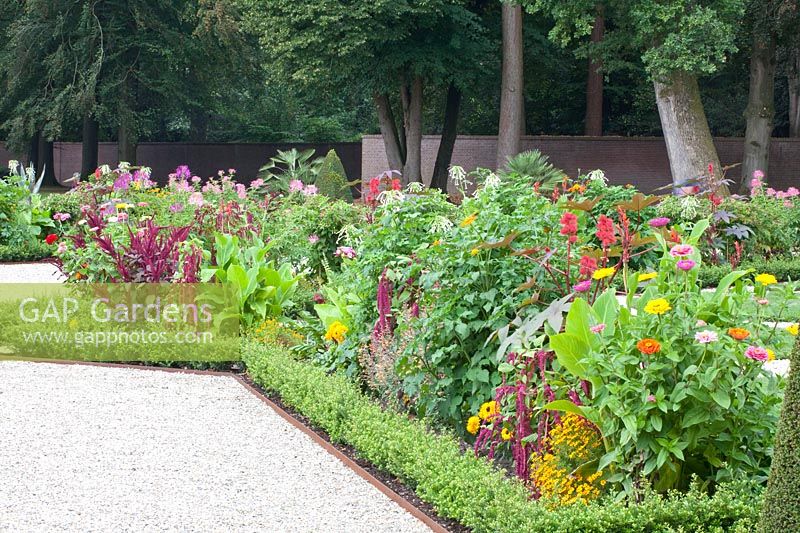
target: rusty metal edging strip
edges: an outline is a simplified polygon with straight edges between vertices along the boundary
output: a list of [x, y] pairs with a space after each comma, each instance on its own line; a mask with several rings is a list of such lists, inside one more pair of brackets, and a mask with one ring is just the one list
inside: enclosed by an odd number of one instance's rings
[[285, 420], [308, 436], [317, 444], [402, 508], [436, 533], [448, 533], [446, 529], [392, 489], [374, 476], [312, 430], [300, 422], [272, 401], [256, 388], [246, 381], [242, 375], [231, 372], [174, 368], [118, 363], [89, 362], [85, 361], [0, 357], [0, 361], [7, 360], [67, 365], [93, 366], [111, 368], [125, 368], [150, 371], [157, 371], [188, 374], [220, 376], [231, 377]]
[[446, 529], [378, 479], [373, 476], [366, 470], [328, 442], [322, 438], [315, 432], [300, 422], [272, 401], [249, 383], [240, 375], [232, 375], [238, 381], [254, 395], [266, 404], [285, 420], [310, 437], [313, 441], [339, 460], [373, 486], [436, 533], [447, 533]]

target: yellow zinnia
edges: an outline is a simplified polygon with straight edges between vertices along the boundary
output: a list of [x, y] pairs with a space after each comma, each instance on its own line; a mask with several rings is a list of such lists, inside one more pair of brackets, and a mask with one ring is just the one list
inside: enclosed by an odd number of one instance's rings
[[466, 426], [467, 433], [473, 434], [473, 435], [477, 433], [480, 427], [481, 419], [477, 416], [473, 416], [468, 419]]
[[118, 203], [116, 204], [115, 205], [116, 209], [119, 210], [130, 209], [128, 208], [134, 207], [130, 204], [126, 203]]
[[767, 361], [774, 361], [775, 359], [775, 354], [773, 350], [769, 349], [767, 349], [768, 358]]
[[345, 334], [350, 330], [347, 326], [342, 323], [338, 321], [334, 321], [328, 328], [324, 336], [325, 340], [332, 340], [340, 344], [345, 340]]
[[606, 268], [602, 268], [595, 270], [591, 277], [595, 280], [600, 280], [611, 276], [615, 273], [616, 269], [612, 267], [608, 267]]
[[756, 282], [766, 286], [777, 283], [777, 279], [774, 275], [765, 273], [761, 273], [754, 278]]
[[471, 255], [474, 256], [478, 255], [480, 251], [478, 248], [473, 248], [470, 252]]
[[799, 331], [800, 331], [800, 324], [796, 323], [792, 324], [791, 324], [785, 328], [787, 332], [794, 336], [797, 336]]
[[652, 300], [648, 301], [644, 308], [644, 311], [649, 314], [661, 315], [672, 309], [669, 303], [666, 299], [662, 298]]
[[482, 421], [488, 420], [498, 414], [499, 410], [498, 405], [496, 401], [489, 401], [481, 405], [478, 415]]
[[506, 428], [504, 426], [501, 431], [501, 437], [503, 441], [508, 441], [512, 438], [513, 434], [513, 433]]
[[639, 274], [637, 278], [638, 282], [642, 282], [651, 280], [657, 277], [658, 273], [654, 272], [650, 272], [650, 273]]
[[477, 212], [466, 217], [460, 224], [460, 228], [465, 228], [469, 226], [474, 223], [477, 218], [478, 214]]

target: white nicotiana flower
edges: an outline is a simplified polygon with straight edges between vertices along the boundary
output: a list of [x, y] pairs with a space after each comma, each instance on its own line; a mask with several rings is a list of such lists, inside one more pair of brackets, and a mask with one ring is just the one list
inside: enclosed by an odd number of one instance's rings
[[131, 166], [129, 162], [125, 161], [120, 161], [118, 165], [118, 169], [123, 171], [127, 171], [130, 167]]
[[388, 190], [380, 193], [377, 198], [381, 204], [385, 206], [388, 205], [401, 202], [405, 199], [405, 195], [401, 191], [393, 190]]
[[13, 171], [16, 171], [19, 165], [19, 161], [15, 160], [9, 160], [8, 163], [8, 168]]
[[447, 218], [443, 216], [437, 216], [432, 222], [430, 227], [429, 232], [434, 234], [439, 233], [445, 233], [453, 227], [453, 223]]
[[492, 188], [501, 185], [501, 178], [495, 172], [490, 172], [486, 177], [483, 184], [484, 188]]
[[588, 173], [587, 178], [592, 181], [600, 181], [604, 184], [608, 184], [608, 180], [605, 175], [603, 171], [599, 169], [597, 169]]
[[109, 165], [105, 164], [100, 167], [100, 171], [102, 175], [111, 173], [111, 169]]
[[471, 183], [468, 179], [467, 173], [463, 167], [454, 165], [449, 168], [449, 177], [452, 182], [457, 189], [463, 193], [471, 184]]
[[141, 167], [140, 172], [144, 175], [148, 177], [151, 176], [152, 171], [150, 167]]
[[691, 220], [696, 218], [700, 204], [696, 196], [692, 195], [686, 195], [680, 198], [681, 214], [684, 219]]
[[413, 194], [417, 194], [422, 193], [424, 189], [424, 185], [422, 183], [418, 182], [412, 182], [407, 185], [406, 191], [409, 193]]

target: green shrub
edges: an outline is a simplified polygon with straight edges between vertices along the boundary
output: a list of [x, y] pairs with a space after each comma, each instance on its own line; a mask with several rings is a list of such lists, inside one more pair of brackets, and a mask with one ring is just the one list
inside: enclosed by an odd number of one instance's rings
[[30, 240], [11, 245], [0, 245], [0, 262], [19, 262], [38, 261], [45, 258], [51, 257], [53, 252], [53, 247], [41, 241], [35, 240]]
[[[778, 281], [800, 280], [800, 257], [790, 257], [786, 258], [769, 259], [759, 258], [745, 261], [736, 269], [752, 269], [758, 273], [769, 273], [775, 275]], [[716, 286], [724, 276], [730, 273], [731, 269], [729, 265], [703, 265], [699, 272], [699, 278], [704, 287], [710, 287]]]
[[345, 170], [338, 156], [334, 150], [330, 150], [324, 159], [316, 180], [316, 185], [320, 194], [336, 199], [352, 202], [353, 198]]
[[785, 391], [782, 412], [775, 441], [772, 468], [765, 496], [765, 502], [758, 531], [766, 532], [787, 531], [800, 531], [800, 486], [797, 481], [800, 476], [800, 337], [791, 354], [790, 371]]
[[286, 404], [296, 409], [329, 434], [333, 441], [352, 445], [360, 456], [410, 485], [422, 500], [431, 504], [440, 515], [454, 519], [477, 532], [520, 531], [554, 532], [579, 531], [605, 532], [628, 531], [751, 531], [757, 519], [760, 502], [760, 489], [749, 484], [721, 485], [713, 496], [705, 495], [697, 486], [684, 495], [672, 494], [666, 497], [645, 493], [640, 504], [603, 502], [565, 507], [549, 510], [544, 505], [530, 501], [527, 489], [516, 481], [509, 479], [483, 459], [462, 452], [458, 441], [450, 435], [431, 433], [421, 420], [411, 420], [401, 414], [384, 410], [360, 392], [355, 384], [342, 375], [329, 375], [321, 368], [294, 359], [282, 349], [246, 342], [243, 351], [243, 359], [250, 375], [256, 383], [278, 394]]

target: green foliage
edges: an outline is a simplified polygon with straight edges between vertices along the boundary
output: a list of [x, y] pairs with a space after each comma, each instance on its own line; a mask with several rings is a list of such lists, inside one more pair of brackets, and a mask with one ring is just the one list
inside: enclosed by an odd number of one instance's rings
[[320, 167], [316, 182], [318, 189], [318, 193], [332, 198], [352, 202], [353, 198], [345, 170], [341, 161], [334, 150], [330, 150], [324, 159]]
[[[759, 273], [764, 272], [772, 274], [781, 282], [793, 280], [800, 280], [800, 258], [792, 257], [768, 259], [763, 258], [747, 260], [737, 267], [739, 269], [749, 269]], [[729, 265], [703, 265], [700, 269], [698, 279], [702, 286], [707, 287], [713, 287], [717, 285], [724, 276], [728, 274], [731, 270]]]
[[19, 262], [36, 261], [50, 257], [53, 252], [52, 246], [48, 245], [42, 241], [36, 240], [30, 240], [13, 245], [0, 245], [0, 262]]
[[453, 437], [429, 431], [422, 420], [412, 420], [401, 414], [385, 410], [362, 394], [354, 383], [342, 375], [329, 375], [321, 368], [294, 359], [283, 350], [245, 342], [243, 356], [249, 375], [260, 385], [278, 394], [286, 404], [296, 409], [329, 434], [333, 441], [352, 445], [361, 457], [410, 485], [421, 499], [431, 504], [440, 515], [455, 519], [476, 532], [519, 531], [555, 532], [584, 531], [610, 532], [615, 531], [647, 532], [688, 531], [706, 532], [726, 530], [742, 532], [750, 531], [757, 520], [760, 501], [760, 491], [748, 484], [721, 485], [712, 497], [696, 487], [684, 495], [674, 494], [664, 497], [645, 491], [639, 503], [606, 501], [551, 510], [530, 500], [527, 490], [518, 482], [510, 480], [487, 462], [461, 450], [459, 443]]
[[268, 190], [279, 192], [288, 192], [290, 182], [297, 180], [305, 184], [313, 184], [318, 176], [322, 162], [320, 158], [312, 159], [315, 153], [314, 149], [298, 151], [295, 147], [290, 150], [286, 151], [278, 150], [278, 155], [271, 158], [269, 163], [260, 168], [258, 175], [265, 183]]
[[257, 238], [252, 238], [246, 247], [240, 245], [240, 237], [217, 233], [213, 252], [204, 251], [205, 262], [211, 262], [211, 266], [202, 270], [201, 278], [204, 283], [212, 280], [229, 285], [233, 290], [238, 303], [239, 317], [247, 328], [269, 317], [280, 317], [293, 303], [291, 299], [295, 292], [300, 276], [295, 275], [287, 263], [276, 269], [274, 261], [266, 262], [265, 258], [270, 248], [270, 244], [265, 244]]
[[[696, 272], [676, 270], [675, 262], [665, 247], [657, 279], [636, 296], [638, 282], [632, 282], [628, 298], [636, 313], [610, 299], [611, 308], [599, 298], [592, 307], [581, 300], [574, 302], [566, 318], [565, 332], [550, 336], [550, 347], [555, 351], [562, 374], [556, 373], [559, 382], [564, 374], [573, 376], [573, 390], [579, 390], [578, 379], [591, 382], [591, 393], [578, 410], [601, 430], [608, 453], [601, 459], [598, 468], [612, 472], [606, 479], [630, 494], [634, 491], [633, 480], [645, 475], [657, 490], [686, 489], [693, 474], [708, 483], [747, 478], [764, 480], [768, 471], [780, 397], [780, 380], [746, 355], [748, 345], [774, 350], [775, 354], [787, 353], [792, 336], [763, 321], [743, 270], [727, 274], [714, 292], [700, 292]], [[758, 284], [754, 294], [783, 308], [797, 301], [793, 286], [774, 288]], [[728, 334], [729, 328], [746, 328], [750, 333], [745, 343]], [[649, 309], [649, 302], [662, 301], [668, 309]], [[687, 241], [695, 246], [700, 236], [699, 230]], [[605, 324], [599, 333], [591, 332], [591, 325]], [[696, 335], [710, 334], [709, 342], [700, 342]], [[641, 345], [648, 339], [657, 343], [656, 347]], [[690, 258], [700, 262], [696, 248]]]
[[505, 178], [520, 178], [525, 177], [531, 179], [534, 183], [538, 183], [545, 190], [552, 190], [554, 186], [564, 178], [564, 172], [554, 166], [548, 161], [548, 157], [537, 150], [521, 152], [510, 158], [503, 169], [498, 173]]
[[800, 488], [797, 481], [800, 477], [800, 337], [797, 338], [790, 360], [790, 370], [785, 391], [782, 411], [775, 441], [775, 448], [771, 471], [764, 501], [764, 505], [758, 528], [760, 532], [793, 531], [800, 529]]

